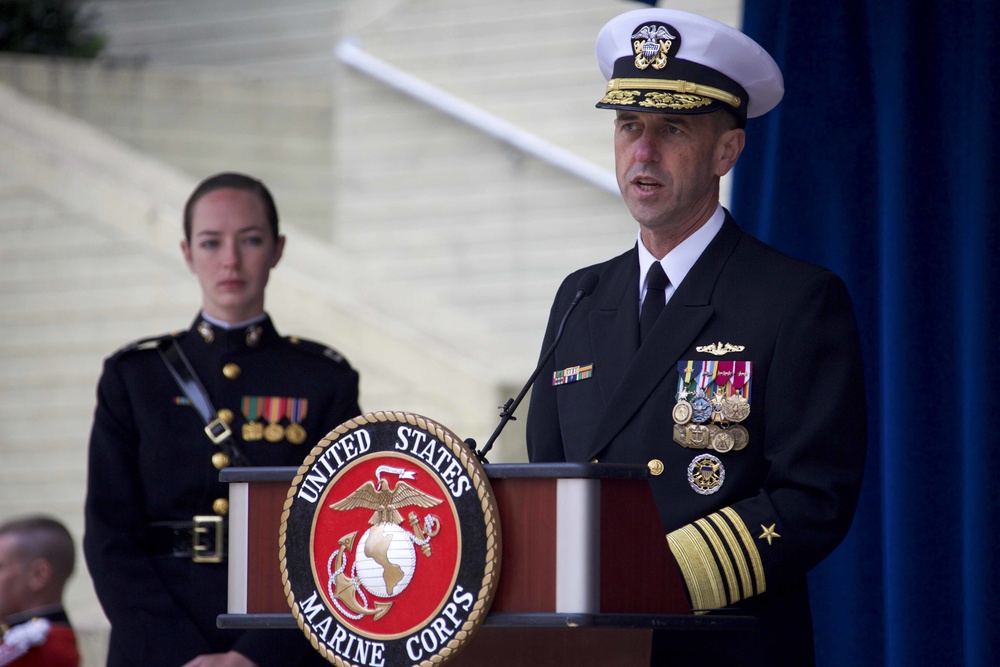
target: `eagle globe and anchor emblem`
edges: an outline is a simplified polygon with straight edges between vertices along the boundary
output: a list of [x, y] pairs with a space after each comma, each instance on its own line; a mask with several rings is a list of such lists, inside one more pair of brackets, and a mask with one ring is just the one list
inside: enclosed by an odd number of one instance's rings
[[[414, 577], [417, 562], [414, 545], [419, 546], [426, 557], [432, 556], [430, 540], [440, 532], [440, 520], [434, 514], [426, 514], [422, 526], [415, 511], [410, 511], [408, 515], [412, 533], [402, 527], [403, 518], [398, 509], [412, 505], [426, 509], [441, 504], [442, 500], [416, 489], [403, 480], [415, 478], [416, 473], [405, 468], [382, 465], [375, 470], [376, 484], [368, 481], [346, 498], [330, 505], [330, 509], [344, 511], [362, 508], [375, 510], [368, 522], [372, 525], [359, 540], [350, 576], [345, 574], [358, 531], [351, 532], [338, 539], [339, 548], [332, 553], [328, 561], [328, 593], [335, 606], [347, 617], [357, 620], [368, 614], [378, 621], [391, 607], [391, 602], [374, 602], [374, 608], [368, 608], [366, 591], [381, 599], [391, 598], [402, 593]], [[394, 474], [400, 479], [392, 489], [382, 474]]]
[[338, 667], [387, 667], [440, 664], [457, 653], [484, 621], [499, 579], [501, 545], [499, 517], [488, 479], [476, 454], [453, 433], [429, 419], [406, 412], [377, 412], [364, 414], [336, 427], [311, 450], [297, 471], [284, 503], [279, 534], [279, 549], [282, 583], [296, 623], [319, 654]]

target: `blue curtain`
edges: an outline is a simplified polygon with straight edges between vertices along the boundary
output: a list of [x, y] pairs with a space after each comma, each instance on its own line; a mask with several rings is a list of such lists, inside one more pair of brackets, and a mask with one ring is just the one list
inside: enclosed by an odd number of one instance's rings
[[748, 124], [748, 145], [735, 171], [732, 210], [742, 227], [794, 256], [828, 266], [846, 279], [855, 301], [866, 359], [870, 446], [860, 503], [849, 538], [810, 575], [819, 663], [823, 665], [1000, 665], [1000, 537], [1000, 495], [995, 488], [1000, 471], [1000, 427], [996, 403], [1000, 349], [1000, 222], [994, 200], [1000, 184], [1000, 144], [996, 127], [1000, 65], [1000, 4], [994, 0], [846, 0], [842, 2], [751, 1], [745, 6], [744, 29], [776, 58], [785, 75], [786, 97], [773, 113]]

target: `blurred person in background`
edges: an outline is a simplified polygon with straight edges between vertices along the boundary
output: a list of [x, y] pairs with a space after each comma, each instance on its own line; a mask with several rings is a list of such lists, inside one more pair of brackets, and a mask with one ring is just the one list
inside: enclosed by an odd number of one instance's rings
[[73, 572], [75, 563], [75, 548], [71, 534], [61, 522], [50, 517], [35, 516], [11, 519], [0, 525], [0, 666], [21, 667], [78, 667], [80, 660], [75, 635], [63, 606], [63, 595], [66, 584]]

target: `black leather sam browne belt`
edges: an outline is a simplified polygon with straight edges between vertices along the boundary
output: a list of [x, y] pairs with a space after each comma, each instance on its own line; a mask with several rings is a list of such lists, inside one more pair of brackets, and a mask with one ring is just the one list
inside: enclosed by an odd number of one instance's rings
[[[225, 557], [227, 529], [223, 516], [194, 516], [191, 521], [164, 521], [151, 523], [149, 529], [147, 551], [154, 556], [188, 558], [197, 563], [222, 563]], [[205, 423], [204, 432], [211, 442], [219, 447], [233, 466], [248, 466], [249, 462], [233, 438], [229, 426], [221, 420], [202, 384], [175, 340], [168, 340], [161, 344], [158, 351], [176, 383]]]
[[246, 466], [250, 464], [232, 437], [232, 433], [228, 425], [221, 420], [201, 382], [193, 370], [189, 362], [175, 341], [171, 339], [162, 343], [158, 349], [160, 355], [178, 386], [198, 413], [205, 425], [204, 431], [207, 437], [220, 448], [233, 466]]
[[227, 544], [227, 527], [223, 516], [196, 516], [190, 521], [163, 521], [150, 523], [147, 538], [147, 553], [157, 557], [189, 558], [196, 563], [222, 563], [225, 559]]

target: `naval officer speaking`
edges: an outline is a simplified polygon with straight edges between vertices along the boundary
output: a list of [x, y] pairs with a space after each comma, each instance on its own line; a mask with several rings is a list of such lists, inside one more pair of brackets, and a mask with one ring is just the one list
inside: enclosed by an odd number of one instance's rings
[[584, 275], [598, 283], [566, 324], [564, 335], [533, 386], [527, 424], [528, 454], [532, 462], [646, 463], [664, 532], [675, 561], [660, 566], [679, 570], [695, 613], [750, 615], [758, 620], [754, 632], [656, 633], [652, 664], [814, 664], [814, 653], [806, 574], [843, 539], [853, 518], [865, 459], [865, 399], [860, 349], [852, 306], [844, 283], [828, 270], [789, 258], [742, 231], [719, 201], [720, 179], [734, 167], [744, 146], [747, 119], [764, 115], [778, 104], [784, 93], [781, 72], [771, 57], [746, 35], [719, 22], [681, 11], [645, 8], [615, 17], [599, 32], [595, 52], [608, 86], [598, 104], [613, 121], [617, 180], [625, 203], [638, 225], [637, 244], [620, 256], [570, 274], [557, 292], [542, 347], [547, 351]]

